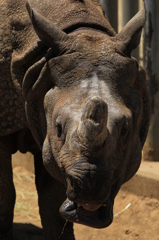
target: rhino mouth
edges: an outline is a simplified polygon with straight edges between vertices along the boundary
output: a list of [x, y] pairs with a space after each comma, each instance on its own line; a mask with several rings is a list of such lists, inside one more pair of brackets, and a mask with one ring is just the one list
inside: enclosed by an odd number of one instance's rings
[[107, 227], [112, 223], [113, 219], [113, 202], [109, 197], [106, 202], [103, 204], [96, 205], [90, 204], [78, 204], [73, 202], [68, 199], [64, 202], [60, 208], [60, 213], [66, 220], [77, 223], [89, 226], [89, 227], [98, 228], [103, 228]]

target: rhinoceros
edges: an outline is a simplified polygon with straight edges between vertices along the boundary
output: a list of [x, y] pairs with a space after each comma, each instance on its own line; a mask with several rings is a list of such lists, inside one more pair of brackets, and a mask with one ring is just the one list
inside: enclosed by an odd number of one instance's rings
[[31, 0], [27, 2], [23, 0], [1, 0], [0, 6], [0, 109], [0, 209], [0, 240], [8, 240], [12, 239], [12, 230], [13, 212], [15, 201], [15, 191], [12, 176], [11, 155], [18, 150], [25, 154], [28, 150], [34, 155], [36, 183], [40, 213], [45, 239], [50, 240], [56, 239], [71, 240], [75, 239], [73, 232], [73, 223], [78, 223], [97, 228], [103, 228], [109, 226], [113, 220], [113, 208], [114, 200], [122, 184], [130, 179], [136, 172], [140, 165], [142, 148], [147, 135], [149, 123], [149, 99], [146, 84], [144, 70], [131, 55], [132, 51], [137, 47], [140, 41], [141, 32], [145, 21], [145, 12], [144, 7], [129, 21], [119, 34], [114, 31], [97, 0]]

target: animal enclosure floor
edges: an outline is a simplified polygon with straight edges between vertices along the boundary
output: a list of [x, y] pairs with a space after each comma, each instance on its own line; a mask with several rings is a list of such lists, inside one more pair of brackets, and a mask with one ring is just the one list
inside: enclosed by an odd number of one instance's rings
[[[124, 239], [130, 240], [134, 239], [145, 240], [159, 240], [159, 200], [145, 197], [140, 197], [124, 191], [120, 191], [115, 201], [114, 214], [115, 215], [113, 224], [106, 229], [99, 230], [90, 228], [80, 225], [75, 225], [75, 232], [76, 240], [106, 240], [126, 240]], [[34, 175], [26, 170], [22, 167], [15, 167], [14, 170], [14, 181], [17, 195], [16, 202], [14, 217], [14, 224], [13, 228], [14, 236], [14, 240], [43, 240], [39, 213], [38, 212], [37, 195], [34, 182]]]

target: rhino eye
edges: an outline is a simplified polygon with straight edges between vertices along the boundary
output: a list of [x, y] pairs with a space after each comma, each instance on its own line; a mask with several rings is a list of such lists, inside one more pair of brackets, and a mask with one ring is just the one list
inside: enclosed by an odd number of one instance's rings
[[122, 128], [121, 134], [124, 138], [125, 137], [127, 136], [129, 125], [128, 127], [128, 122], [125, 122]]
[[57, 136], [60, 138], [62, 134], [62, 127], [60, 123], [56, 123], [57, 132]]

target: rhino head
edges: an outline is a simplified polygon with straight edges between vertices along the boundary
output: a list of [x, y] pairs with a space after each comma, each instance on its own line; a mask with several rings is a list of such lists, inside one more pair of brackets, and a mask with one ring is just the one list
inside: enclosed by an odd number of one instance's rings
[[34, 10], [27, 3], [27, 7], [34, 29], [41, 40], [48, 48], [46, 55], [29, 68], [25, 75], [23, 86], [23, 92], [26, 103], [26, 113], [29, 125], [33, 135], [42, 151], [45, 168], [53, 177], [65, 185], [67, 198], [60, 208], [61, 215], [69, 221], [81, 223], [93, 227], [99, 228], [106, 227], [113, 221], [113, 207], [114, 199], [122, 184], [130, 179], [136, 172], [140, 164], [142, 148], [147, 134], [149, 122], [149, 103], [145, 80], [145, 74], [142, 68], [138, 65], [137, 60], [131, 57], [131, 53], [139, 44], [141, 33], [145, 20], [145, 10], [143, 9], [126, 25], [120, 33], [116, 34], [89, 26], [78, 28], [68, 32], [60, 29]]

